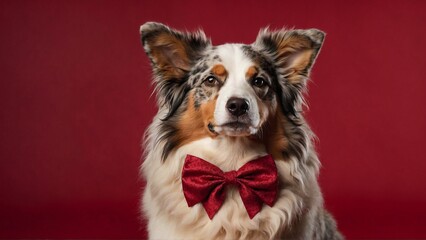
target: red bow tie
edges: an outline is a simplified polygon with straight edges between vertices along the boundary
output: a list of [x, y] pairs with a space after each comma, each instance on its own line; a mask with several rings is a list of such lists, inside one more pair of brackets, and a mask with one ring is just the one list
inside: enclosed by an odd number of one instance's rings
[[234, 185], [238, 187], [240, 195], [251, 220], [261, 210], [263, 202], [272, 207], [276, 199], [278, 186], [277, 175], [277, 170], [271, 154], [251, 161], [242, 166], [238, 171], [224, 172], [214, 165], [198, 157], [187, 155], [183, 168], [182, 175], [182, 183], [184, 195], [189, 207], [191, 207], [198, 203], [202, 203], [210, 219], [212, 219], [223, 203], [226, 195], [225, 188], [228, 185]]

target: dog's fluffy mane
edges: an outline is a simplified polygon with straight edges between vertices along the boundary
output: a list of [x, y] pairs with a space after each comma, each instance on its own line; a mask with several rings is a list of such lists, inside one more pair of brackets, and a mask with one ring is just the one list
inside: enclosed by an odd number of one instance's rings
[[[159, 23], [146, 23], [141, 27], [142, 41], [145, 50], [151, 61], [154, 74], [154, 81], [159, 110], [144, 136], [144, 162], [140, 171], [147, 181], [143, 202], [143, 210], [149, 221], [148, 229], [151, 238], [236, 239], [266, 239], [287, 237], [299, 239], [341, 239], [333, 220], [323, 208], [323, 201], [317, 179], [320, 163], [314, 148], [314, 135], [302, 115], [303, 97], [310, 70], [322, 45], [324, 33], [316, 29], [306, 30], [285, 30], [271, 31], [267, 29], [261, 30], [255, 42], [250, 45], [241, 45], [242, 51], [266, 70], [271, 77], [271, 88], [277, 103], [277, 111], [271, 115], [255, 135], [256, 141], [251, 138], [225, 137], [213, 143], [218, 137], [201, 122], [199, 126], [195, 120], [203, 115], [189, 118], [188, 111], [194, 115], [201, 103], [197, 102], [197, 93], [192, 91], [201, 73], [209, 67], [204, 59], [213, 59], [218, 57], [214, 53], [216, 48], [202, 31], [192, 32], [179, 32]], [[210, 221], [200, 204], [190, 208], [186, 205], [181, 186], [181, 171], [184, 157], [189, 153], [212, 155], [209, 151], [212, 144], [217, 149], [221, 149], [221, 153], [214, 153], [218, 157], [226, 159], [244, 159], [233, 163], [214, 162], [224, 169], [232, 169], [243, 164], [255, 155], [268, 153], [273, 155], [280, 175], [280, 187], [278, 200], [272, 208], [266, 206], [252, 221], [246, 215], [237, 191], [230, 189], [228, 197], [217, 216]], [[304, 67], [289, 69], [290, 61], [295, 61]]]

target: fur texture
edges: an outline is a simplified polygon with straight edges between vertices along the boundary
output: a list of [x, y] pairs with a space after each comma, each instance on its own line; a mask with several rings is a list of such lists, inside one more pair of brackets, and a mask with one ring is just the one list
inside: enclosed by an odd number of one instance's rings
[[[324, 33], [316, 29], [271, 31], [267, 29], [261, 30], [254, 44], [229, 44], [213, 46], [202, 31], [194, 32], [182, 32], [174, 30], [162, 24], [149, 22], [141, 26], [142, 44], [152, 64], [159, 109], [158, 113], [147, 130], [144, 141], [144, 161], [140, 170], [147, 182], [143, 197], [142, 212], [148, 218], [149, 239], [342, 239], [331, 216], [323, 208], [323, 199], [317, 180], [320, 164], [312, 143], [314, 136], [302, 115], [303, 95], [311, 68], [324, 41]], [[277, 166], [279, 175], [279, 196], [273, 207], [265, 206], [253, 219], [249, 218], [237, 190], [230, 187], [224, 204], [211, 221], [200, 203], [189, 208], [182, 193], [181, 172], [184, 160], [187, 154], [198, 156], [226, 171], [235, 170], [254, 158], [272, 153]], [[235, 104], [230, 99], [239, 99], [239, 104]]]

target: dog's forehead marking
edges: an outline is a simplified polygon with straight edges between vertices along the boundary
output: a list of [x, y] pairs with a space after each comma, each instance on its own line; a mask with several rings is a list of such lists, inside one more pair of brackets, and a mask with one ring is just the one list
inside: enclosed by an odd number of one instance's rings
[[214, 66], [213, 67], [211, 71], [216, 75], [220, 77], [226, 77], [227, 73], [226, 69], [225, 68], [222, 64], [217, 64]]
[[228, 74], [228, 80], [235, 81], [245, 81], [247, 73], [254, 64], [251, 58], [245, 54], [242, 48], [243, 44], [225, 44], [216, 47], [217, 54], [220, 58], [222, 64]]
[[253, 77], [258, 73], [258, 69], [254, 66], [250, 66], [247, 71], [246, 74], [246, 78], [249, 79]]

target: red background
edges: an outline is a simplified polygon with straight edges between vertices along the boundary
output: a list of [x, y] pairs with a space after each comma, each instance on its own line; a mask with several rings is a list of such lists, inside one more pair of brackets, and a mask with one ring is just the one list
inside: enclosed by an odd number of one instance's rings
[[144, 238], [146, 234], [138, 216], [138, 201], [143, 182], [138, 179], [141, 150], [140, 141], [143, 132], [155, 113], [154, 99], [149, 97], [152, 91], [149, 61], [143, 52], [139, 38], [139, 26], [146, 21], [160, 21], [180, 29], [192, 29], [202, 27], [215, 44], [230, 42], [252, 43], [260, 28], [269, 25], [275, 27], [319, 28], [328, 33], [325, 44], [314, 68], [310, 88], [308, 119], [319, 138], [318, 149], [323, 165], [320, 180], [328, 208], [335, 216], [343, 233], [349, 238], [426, 238], [426, 161], [424, 148], [426, 128], [426, 30], [426, 2], [422, 1], [233, 1], [100, 1], [11, 1], [0, 1], [0, 79], [0, 122], [0, 237], [75, 238], [89, 237], [104, 238]]

